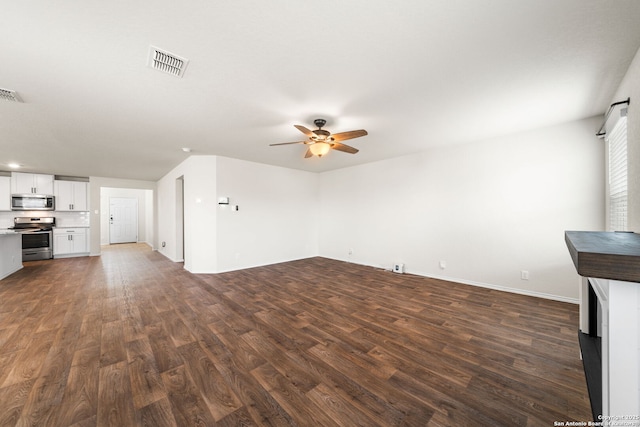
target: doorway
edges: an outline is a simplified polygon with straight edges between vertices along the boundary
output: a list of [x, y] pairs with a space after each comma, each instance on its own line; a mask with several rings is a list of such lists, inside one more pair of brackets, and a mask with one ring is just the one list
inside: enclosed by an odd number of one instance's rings
[[138, 241], [138, 198], [110, 197], [109, 202], [109, 244], [126, 243], [133, 243]]

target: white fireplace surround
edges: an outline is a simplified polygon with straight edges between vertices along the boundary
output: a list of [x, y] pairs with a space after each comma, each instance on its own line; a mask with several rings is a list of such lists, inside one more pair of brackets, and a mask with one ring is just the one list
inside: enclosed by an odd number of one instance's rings
[[601, 310], [601, 328], [602, 350], [602, 399], [603, 417], [626, 417], [627, 425], [640, 426], [640, 420], [636, 418], [640, 415], [640, 283], [583, 277], [580, 298], [580, 328], [582, 332], [589, 333], [589, 317], [588, 288], [590, 282], [599, 301]]

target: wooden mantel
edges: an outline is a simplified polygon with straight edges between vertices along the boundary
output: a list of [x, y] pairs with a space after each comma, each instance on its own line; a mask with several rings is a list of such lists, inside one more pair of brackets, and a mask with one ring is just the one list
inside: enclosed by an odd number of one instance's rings
[[574, 264], [580, 276], [616, 280], [630, 282], [640, 282], [640, 235], [630, 232], [604, 232], [582, 231], [565, 231], [565, 240]]

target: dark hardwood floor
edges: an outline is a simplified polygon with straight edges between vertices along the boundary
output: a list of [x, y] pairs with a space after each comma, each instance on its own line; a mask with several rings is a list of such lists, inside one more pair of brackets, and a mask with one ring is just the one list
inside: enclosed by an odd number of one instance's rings
[[578, 306], [386, 271], [320, 258], [315, 258], [215, 275], [193, 275], [141, 244], [105, 247], [102, 256], [25, 263], [25, 268], [0, 282], [0, 426], [240, 426], [244, 425], [287, 426], [552, 426], [555, 421], [589, 421], [590, 411], [577, 338]]

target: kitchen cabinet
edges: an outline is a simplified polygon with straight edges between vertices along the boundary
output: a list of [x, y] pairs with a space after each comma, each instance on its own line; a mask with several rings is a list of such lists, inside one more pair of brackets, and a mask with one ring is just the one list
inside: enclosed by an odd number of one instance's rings
[[0, 176], [0, 211], [11, 211], [11, 202], [10, 198], [11, 194], [11, 178], [7, 176]]
[[54, 175], [12, 172], [11, 179], [11, 194], [31, 194], [54, 195]]
[[22, 259], [22, 235], [11, 230], [0, 230], [0, 280], [23, 268]]
[[56, 198], [55, 203], [55, 211], [88, 211], [88, 195], [88, 183], [75, 181], [55, 180], [54, 187], [54, 194]]
[[87, 228], [80, 227], [76, 228], [55, 228], [53, 232], [53, 248], [54, 258], [70, 257], [75, 256], [85, 256], [89, 254], [88, 247], [88, 237]]

